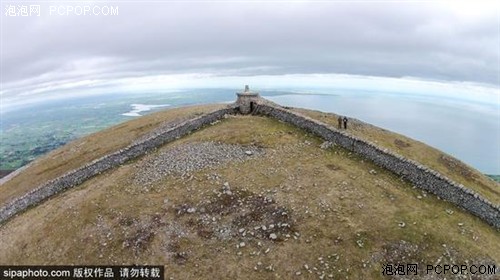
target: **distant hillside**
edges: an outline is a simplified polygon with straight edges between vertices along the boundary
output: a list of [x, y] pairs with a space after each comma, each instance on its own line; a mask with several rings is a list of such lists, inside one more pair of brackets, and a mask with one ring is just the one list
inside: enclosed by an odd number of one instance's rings
[[[425, 272], [425, 264], [462, 264], [491, 265], [500, 263], [500, 233], [484, 222], [456, 207], [408, 184], [396, 176], [337, 146], [330, 147], [320, 139], [294, 127], [272, 119], [258, 116], [229, 116], [222, 121], [165, 145], [154, 152], [102, 174], [23, 213], [0, 226], [0, 264], [165, 264], [166, 279], [368, 279], [385, 279], [381, 268], [387, 264], [418, 263], [419, 275], [412, 279], [431, 279]], [[209, 105], [168, 110], [136, 119], [74, 141], [44, 156], [0, 187], [0, 205], [46, 181], [110, 152], [121, 148], [150, 134], [158, 127], [165, 127], [224, 105]], [[421, 162], [454, 180], [468, 186], [495, 203], [500, 203], [500, 186], [474, 169], [447, 155], [420, 142], [352, 119], [348, 132]], [[292, 109], [336, 127], [337, 115], [299, 109]]]
[[500, 183], [500, 175], [486, 175], [491, 178], [495, 181], [499, 183]]

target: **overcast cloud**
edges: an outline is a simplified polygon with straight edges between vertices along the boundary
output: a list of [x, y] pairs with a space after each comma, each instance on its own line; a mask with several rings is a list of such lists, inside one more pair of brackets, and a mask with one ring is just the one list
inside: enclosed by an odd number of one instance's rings
[[40, 2], [41, 16], [10, 17], [5, 14], [8, 5], [20, 3], [4, 1], [2, 5], [1, 40], [1, 60], [2, 96], [4, 100], [13, 100], [22, 96], [38, 96], [56, 91], [108, 86], [133, 78], [153, 76], [160, 77], [182, 75], [237, 76], [299, 74], [342, 74], [400, 78], [404, 77], [455, 82], [477, 83], [498, 89], [500, 82], [500, 8], [496, 1], [471, 4], [459, 4], [419, 2], [404, 3], [390, 2], [275, 2], [167, 2], [71, 2], [71, 5], [93, 5], [118, 7], [119, 15], [113, 16], [49, 15], [50, 5], [68, 5], [68, 2], [56, 3]]

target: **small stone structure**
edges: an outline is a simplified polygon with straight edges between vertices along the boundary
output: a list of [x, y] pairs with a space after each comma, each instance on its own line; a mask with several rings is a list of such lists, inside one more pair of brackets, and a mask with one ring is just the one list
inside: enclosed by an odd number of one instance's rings
[[246, 85], [244, 91], [242, 92], [237, 93], [237, 97], [236, 106], [238, 106], [239, 110], [240, 113], [245, 115], [251, 113], [255, 110], [257, 103], [260, 98], [259, 93], [255, 92], [251, 92], [248, 85]]
[[260, 97], [258, 93], [250, 92], [247, 85], [245, 91], [237, 94], [239, 98], [236, 102], [226, 107], [186, 121], [166, 131], [162, 131], [144, 140], [97, 159], [48, 182], [43, 184], [24, 195], [15, 199], [0, 209], [0, 224], [31, 206], [38, 204], [56, 194], [78, 185], [95, 176], [145, 154], [165, 144], [173, 141], [207, 125], [218, 121], [228, 114], [255, 114], [267, 116], [293, 125], [338, 145], [347, 150], [352, 151], [408, 181], [417, 187], [425, 190], [464, 209], [470, 213], [480, 218], [495, 228], [500, 230], [500, 206], [495, 205], [470, 189], [453, 181], [437, 172], [415, 161], [407, 159], [400, 155], [394, 153], [365, 140], [352, 136], [347, 133], [316, 120], [286, 109]]

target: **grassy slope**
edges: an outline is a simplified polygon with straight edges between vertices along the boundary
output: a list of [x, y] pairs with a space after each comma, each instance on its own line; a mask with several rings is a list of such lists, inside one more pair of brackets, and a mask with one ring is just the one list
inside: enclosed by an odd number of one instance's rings
[[[413, 188], [393, 175], [339, 148], [334, 148], [326, 151], [318, 148], [322, 141], [297, 129], [271, 119], [259, 117], [233, 117], [163, 147], [160, 151], [185, 143], [208, 141], [258, 145], [266, 148], [266, 156], [239, 163], [227, 164], [214, 169], [197, 171], [189, 180], [172, 175], [150, 187], [134, 185], [131, 180], [143, 162], [154, 155], [148, 156], [101, 175], [22, 214], [0, 228], [0, 263], [19, 264], [101, 264], [140, 263], [165, 264], [167, 275], [174, 275], [176, 279], [210, 278], [217, 279], [289, 279], [299, 271], [304, 278], [318, 278], [317, 271], [338, 278], [379, 278], [382, 263], [417, 263], [423, 264], [450, 263], [478, 263], [484, 261], [500, 262], [500, 234], [478, 219], [447, 203]], [[293, 230], [301, 235], [297, 239], [281, 237], [288, 240], [275, 241], [250, 236], [219, 239], [201, 232], [197, 224], [201, 214], [178, 215], [175, 208], [183, 204], [200, 207], [207, 203], [207, 199], [223, 208], [228, 206], [214, 194], [226, 180], [234, 191], [243, 190], [247, 194], [263, 195], [274, 199], [276, 205], [287, 210]], [[209, 212], [216, 220], [213, 225], [221, 227], [235, 227], [230, 218], [241, 213], [246, 205], [242, 201], [242, 208], [231, 209], [234, 213], [225, 216]], [[242, 240], [247, 244], [242, 250], [235, 247]], [[53, 153], [67, 153], [68, 146]], [[249, 228], [260, 223], [258, 215]], [[141, 127], [141, 122], [148, 119], [139, 119], [134, 127]], [[404, 138], [413, 146], [423, 145]], [[306, 263], [311, 270], [311, 274], [303, 268]], [[403, 221], [406, 227], [398, 226]], [[27, 172], [18, 176], [26, 177]]]
[[131, 143], [137, 138], [146, 134], [166, 121], [172, 121], [181, 120], [214, 110], [225, 105], [208, 105], [204, 106], [196, 106], [179, 108], [163, 111], [126, 122], [76, 140], [39, 158], [32, 163], [28, 171], [23, 172], [0, 186], [0, 205], [32, 189], [42, 182], [52, 179], [95, 159], [114, 151], [125, 147]]
[[[473, 168], [446, 154], [421, 142], [409, 138], [351, 118], [349, 125], [348, 132], [361, 138], [366, 139], [379, 145], [394, 151], [406, 157], [422, 163], [443, 174], [456, 182], [460, 183], [476, 191], [491, 201], [496, 204], [500, 204], [500, 185]], [[301, 109], [294, 109], [295, 111], [324, 122], [336, 127], [338, 115], [316, 111], [305, 110]]]

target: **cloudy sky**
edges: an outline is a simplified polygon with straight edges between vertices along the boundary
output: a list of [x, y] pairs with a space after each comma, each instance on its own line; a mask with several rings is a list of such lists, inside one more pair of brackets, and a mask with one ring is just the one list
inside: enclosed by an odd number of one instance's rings
[[[232, 86], [254, 78], [272, 87], [273, 77], [284, 82], [283, 77], [296, 77], [326, 80], [333, 77], [346, 77], [380, 79], [380, 83], [402, 79], [478, 87], [498, 93], [500, 81], [500, 5], [494, 1], [440, 1], [330, 1], [151, 1], [23, 2], [2, 0], [1, 31], [1, 91], [4, 104], [42, 98], [55, 94], [70, 95], [77, 92], [108, 91], [127, 89], [150, 90], [152, 84], [161, 88], [195, 86]], [[40, 15], [20, 16], [19, 3], [30, 9], [29, 4], [40, 4]], [[111, 9], [118, 10], [118, 15], [103, 15]], [[77, 15], [86, 7], [91, 8], [87, 15]], [[11, 5], [15, 5], [17, 16], [10, 14]]]

